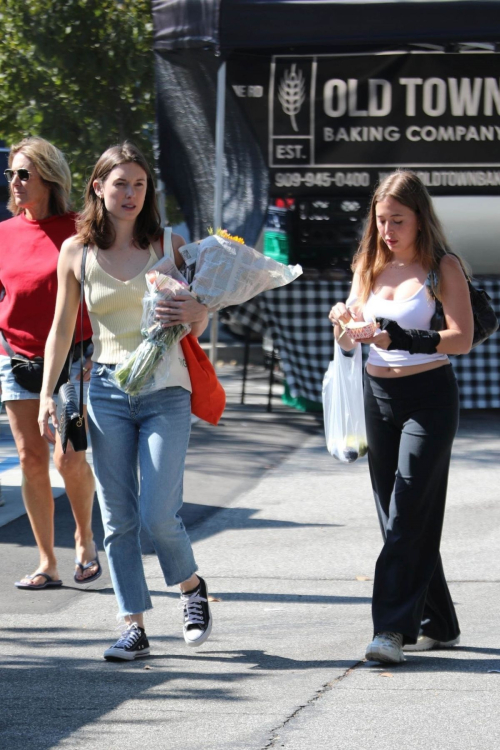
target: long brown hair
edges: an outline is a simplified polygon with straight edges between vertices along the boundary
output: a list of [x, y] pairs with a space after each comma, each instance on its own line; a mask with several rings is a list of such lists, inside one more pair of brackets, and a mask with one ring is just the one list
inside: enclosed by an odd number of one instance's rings
[[148, 248], [151, 239], [158, 239], [161, 235], [161, 222], [156, 200], [154, 183], [152, 174], [148, 164], [141, 151], [131, 141], [126, 141], [121, 144], [108, 148], [100, 157], [95, 166], [86, 188], [84, 207], [77, 222], [77, 229], [79, 237], [84, 244], [94, 245], [103, 250], [110, 249], [115, 239], [116, 233], [103, 201], [96, 193], [93, 186], [94, 181], [98, 180], [102, 183], [106, 180], [114, 167], [124, 164], [133, 162], [139, 165], [144, 171], [147, 177], [146, 194], [143, 207], [134, 224], [133, 237], [135, 244], [142, 249]]
[[[70, 209], [71, 173], [63, 153], [54, 145], [41, 137], [30, 136], [11, 146], [8, 162], [10, 168], [17, 153], [22, 153], [32, 161], [41, 179], [50, 188], [49, 211], [51, 216], [66, 214]], [[24, 208], [16, 206], [11, 190], [7, 208], [12, 214], [17, 215], [24, 212]]]
[[[390, 250], [378, 232], [376, 217], [376, 207], [378, 203], [390, 197], [412, 210], [418, 216], [419, 230], [416, 242], [416, 260], [428, 271], [435, 271], [437, 280], [440, 260], [449, 250], [442, 227], [433, 207], [431, 197], [420, 179], [414, 172], [407, 170], [398, 170], [387, 177], [380, 183], [373, 196], [365, 229], [359, 248], [353, 259], [352, 269], [358, 272], [361, 280], [360, 301], [364, 305], [373, 288], [376, 279], [390, 260], [392, 255]], [[434, 292], [439, 295], [438, 283], [436, 281]]]

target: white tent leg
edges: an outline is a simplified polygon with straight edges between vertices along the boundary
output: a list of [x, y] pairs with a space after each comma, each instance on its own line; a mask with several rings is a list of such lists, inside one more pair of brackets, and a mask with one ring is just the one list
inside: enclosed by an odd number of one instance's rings
[[161, 221], [162, 226], [165, 226], [167, 221], [165, 202], [165, 187], [163, 181], [160, 179], [157, 180], [156, 195], [157, 203]]
[[[215, 231], [222, 226], [223, 175], [224, 143], [225, 97], [226, 73], [226, 63], [224, 62], [219, 66], [217, 81], [216, 135], [215, 142], [215, 168], [216, 176], [215, 183], [214, 216], [213, 226]], [[210, 360], [214, 367], [216, 366], [217, 356], [218, 322], [218, 313], [214, 312], [212, 317], [210, 341]]]

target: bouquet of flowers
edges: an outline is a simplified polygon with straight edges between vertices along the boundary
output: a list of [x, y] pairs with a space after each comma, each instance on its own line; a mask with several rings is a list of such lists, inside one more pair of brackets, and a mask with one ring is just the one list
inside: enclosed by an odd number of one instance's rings
[[183, 257], [187, 268], [195, 268], [193, 279], [189, 288], [170, 257], [163, 258], [146, 273], [148, 291], [143, 301], [144, 311], [140, 329], [145, 341], [115, 370], [114, 379], [119, 388], [132, 395], [154, 391], [161, 386], [161, 381], [168, 373], [169, 349], [191, 330], [189, 325], [180, 324], [164, 329], [155, 319], [156, 303], [173, 297], [178, 293], [189, 293], [213, 311], [244, 302], [262, 292], [288, 284], [302, 274], [301, 266], [286, 266], [245, 245], [241, 238], [232, 236], [224, 230], [219, 229], [201, 241], [182, 246], [179, 251]]
[[[131, 395], [138, 395], [157, 390], [167, 378], [170, 370], [170, 359], [167, 352], [191, 330], [189, 324], [179, 324], [166, 328], [156, 319], [156, 305], [158, 301], [164, 301], [174, 298], [177, 293], [188, 293], [187, 284], [171, 259], [164, 259], [170, 261], [169, 274], [152, 269], [146, 273], [146, 281], [148, 289], [143, 299], [143, 312], [141, 322], [141, 331], [144, 341], [115, 369], [113, 380], [120, 389]], [[158, 367], [162, 362], [162, 368]]]
[[[202, 240], [181, 247], [180, 252], [187, 265], [195, 264], [195, 271], [190, 290], [198, 300], [212, 310], [218, 310], [232, 305], [241, 304], [260, 293], [288, 284], [302, 274], [301, 265], [287, 266], [266, 256], [245, 244], [242, 238], [231, 236], [227, 231], [219, 229]], [[152, 268], [162, 271], [165, 258]]]

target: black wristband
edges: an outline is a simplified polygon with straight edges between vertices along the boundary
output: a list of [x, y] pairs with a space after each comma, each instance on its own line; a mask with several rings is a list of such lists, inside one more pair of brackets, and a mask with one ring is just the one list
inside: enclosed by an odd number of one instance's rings
[[411, 343], [409, 351], [412, 354], [420, 353], [431, 354], [436, 353], [438, 344], [440, 343], [441, 337], [439, 332], [430, 330], [420, 330], [410, 329], [408, 332], [411, 338]]
[[380, 325], [381, 330], [386, 330], [391, 338], [391, 342], [388, 347], [388, 350], [400, 350], [407, 351], [412, 354], [421, 353], [436, 353], [438, 344], [440, 343], [441, 337], [438, 331], [411, 329], [403, 329], [397, 322], [384, 318], [376, 318]]
[[385, 318], [377, 318], [377, 321], [380, 325], [380, 329], [387, 331], [390, 337], [391, 341], [388, 347], [388, 350], [393, 350], [395, 349], [409, 351], [411, 344], [411, 339], [409, 335], [409, 332], [404, 329], [395, 321]]

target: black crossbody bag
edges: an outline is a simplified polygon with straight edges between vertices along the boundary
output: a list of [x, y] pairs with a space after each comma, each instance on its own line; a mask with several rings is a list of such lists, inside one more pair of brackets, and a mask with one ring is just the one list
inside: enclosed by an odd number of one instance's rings
[[[13, 376], [17, 383], [26, 390], [33, 393], [40, 393], [43, 379], [43, 367], [44, 361], [42, 357], [38, 357], [29, 358], [24, 355], [15, 352], [10, 346], [1, 330], [0, 331], [0, 342], [10, 358], [11, 367]], [[65, 365], [53, 392], [57, 394], [61, 386], [66, 380], [66, 367]]]
[[[72, 444], [74, 451], [85, 451], [87, 447], [87, 438], [85, 422], [83, 411], [83, 393], [84, 389], [83, 380], [84, 375], [83, 368], [83, 345], [80, 349], [80, 373], [79, 404], [78, 402], [75, 388], [69, 379], [75, 347], [75, 335], [71, 346], [67, 370], [67, 381], [59, 388], [57, 409], [58, 429], [60, 436], [63, 452], [66, 453], [68, 441]], [[82, 256], [80, 302], [80, 314], [81, 336], [83, 341], [83, 318], [85, 266], [88, 246], [84, 245]]]

